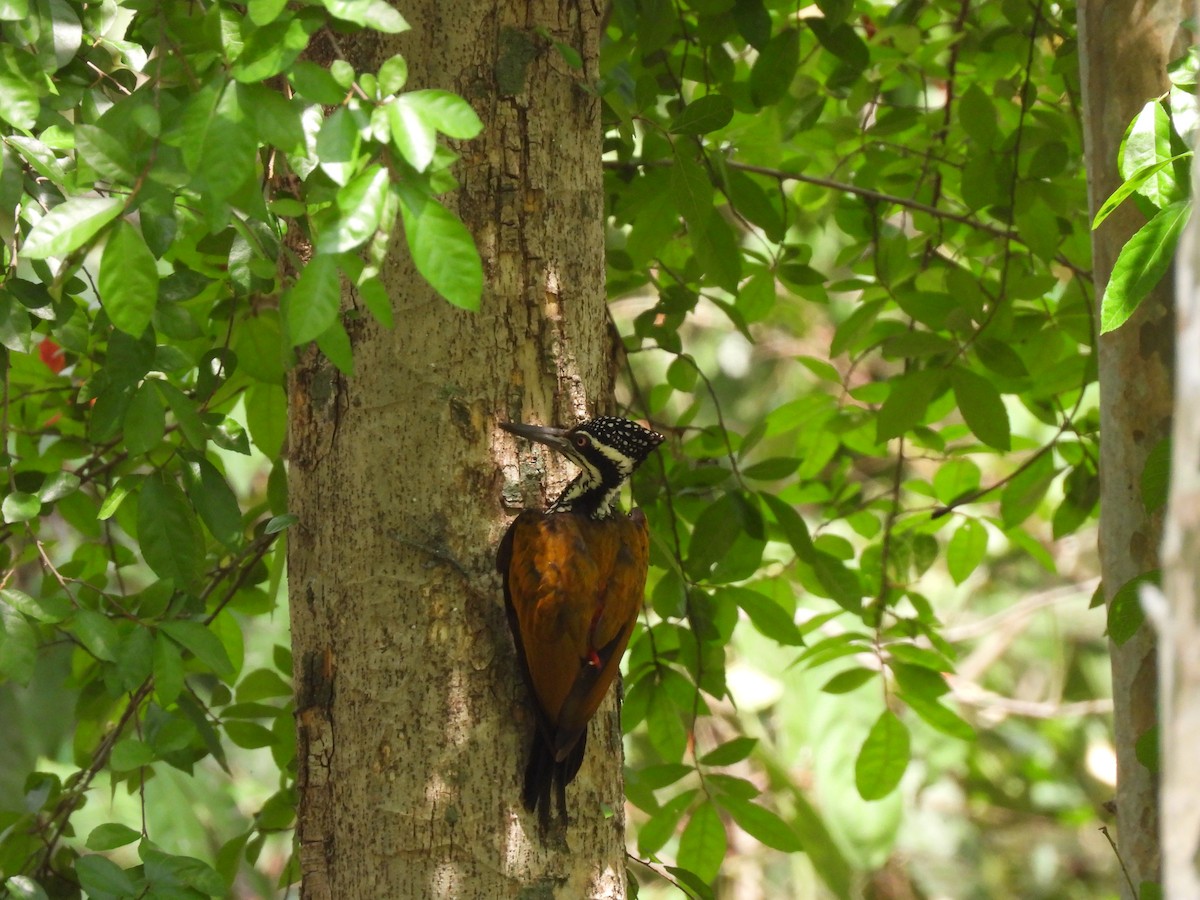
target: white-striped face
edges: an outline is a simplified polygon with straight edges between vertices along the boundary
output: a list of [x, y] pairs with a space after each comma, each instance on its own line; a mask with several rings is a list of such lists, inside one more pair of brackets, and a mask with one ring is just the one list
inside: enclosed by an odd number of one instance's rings
[[610, 515], [622, 485], [644, 459], [664, 440], [663, 436], [626, 419], [615, 417], [601, 417], [576, 425], [563, 436], [567, 445], [560, 450], [582, 470], [551, 508], [562, 511], [584, 509], [595, 518], [604, 518]]

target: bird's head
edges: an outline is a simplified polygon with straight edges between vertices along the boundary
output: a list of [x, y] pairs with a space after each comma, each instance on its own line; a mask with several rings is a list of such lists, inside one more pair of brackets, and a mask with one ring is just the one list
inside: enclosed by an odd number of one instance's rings
[[578, 466], [581, 471], [551, 507], [552, 511], [569, 511], [582, 513], [598, 519], [611, 515], [622, 484], [663, 440], [663, 436], [625, 418], [605, 416], [588, 420], [568, 429], [513, 423], [501, 423], [501, 427], [510, 433], [548, 446]]

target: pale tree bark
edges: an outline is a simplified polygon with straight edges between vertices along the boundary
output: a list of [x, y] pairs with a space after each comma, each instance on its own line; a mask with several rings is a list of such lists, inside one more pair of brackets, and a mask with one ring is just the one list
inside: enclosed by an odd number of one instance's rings
[[[1116, 591], [1134, 577], [1158, 568], [1162, 529], [1162, 513], [1147, 514], [1141, 494], [1140, 480], [1148, 452], [1171, 431], [1174, 329], [1173, 285], [1168, 277], [1143, 303], [1138, 312], [1121, 328], [1098, 339], [1101, 432], [1099, 545], [1105, 597], [1110, 601]], [[1078, 15], [1084, 130], [1090, 208], [1093, 213], [1121, 182], [1116, 163], [1118, 147], [1128, 124], [1145, 103], [1167, 90], [1166, 65], [1182, 51], [1180, 23], [1191, 11], [1182, 0], [1081, 0]], [[1158, 798], [1154, 775], [1135, 758], [1135, 742], [1156, 723], [1156, 673], [1154, 636], [1145, 626], [1122, 645], [1111, 644], [1115, 741], [1118, 769], [1116, 802], [1119, 851], [1134, 886], [1159, 881]], [[1132, 203], [1126, 203], [1093, 234], [1093, 273], [1099, 300], [1120, 248], [1143, 222]]]
[[[1160, 741], [1163, 871], [1164, 895], [1169, 898], [1200, 898], [1200, 782], [1196, 769], [1197, 750], [1200, 746], [1200, 405], [1195, 402], [1200, 393], [1200, 221], [1194, 215], [1181, 240], [1177, 265], [1177, 351], [1176, 396], [1187, 399], [1175, 409], [1172, 444], [1173, 454], [1163, 556], [1163, 583], [1165, 594], [1153, 592], [1144, 600], [1159, 630]], [[1200, 182], [1193, 180], [1192, 196], [1196, 198]]]
[[[456, 311], [420, 281], [398, 236], [384, 277], [395, 306], [396, 329], [388, 332], [366, 317], [348, 319], [357, 373], [347, 380], [316, 355], [306, 357], [291, 379], [290, 499], [299, 521], [289, 532], [289, 577], [299, 732], [299, 834], [305, 898], [622, 897], [625, 888], [620, 733], [612, 699], [593, 722], [584, 769], [568, 793], [573, 822], [565, 835], [539, 836], [535, 819], [520, 807], [520, 778], [534, 725], [508, 632], [492, 555], [507, 520], [500, 498], [521, 499], [515, 443], [495, 426], [507, 418], [570, 423], [602, 408], [611, 388], [603, 286], [603, 210], [598, 99], [585, 86], [597, 76], [598, 19], [594, 5], [566, 0], [413, 0], [401, 9], [413, 30], [393, 38], [373, 37], [340, 44], [360, 72], [399, 52], [409, 62], [409, 88], [444, 88], [463, 94], [486, 124], [483, 136], [464, 145], [455, 172], [463, 187], [448, 198], [477, 239], [487, 278], [481, 312]], [[583, 72], [572, 70], [541, 30], [582, 54]], [[525, 461], [543, 458], [523, 447]]]

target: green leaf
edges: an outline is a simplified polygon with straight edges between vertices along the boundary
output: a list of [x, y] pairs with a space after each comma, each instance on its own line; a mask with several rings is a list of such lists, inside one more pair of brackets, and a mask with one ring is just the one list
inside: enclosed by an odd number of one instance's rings
[[944, 383], [945, 373], [939, 369], [919, 369], [891, 380], [889, 393], [878, 413], [876, 423], [876, 441], [882, 443], [905, 434], [922, 421], [935, 394]]
[[941, 464], [932, 478], [935, 497], [944, 504], [950, 504], [976, 491], [980, 487], [981, 473], [979, 467], [972, 460], [965, 458], [953, 458]]
[[1103, 295], [1101, 307], [1101, 334], [1108, 333], [1124, 324], [1150, 292], [1155, 288], [1172, 264], [1179, 238], [1190, 217], [1192, 207], [1190, 200], [1181, 200], [1170, 204], [1161, 210], [1135, 233], [1123, 246], [1113, 266], [1112, 273]]
[[112, 517], [128, 495], [133, 491], [135, 484], [133, 479], [126, 478], [119, 481], [115, 484], [104, 499], [97, 514], [97, 520], [103, 521]]
[[[729, 199], [738, 213], [763, 230], [769, 240], [782, 242], [785, 234], [785, 222], [777, 199], [772, 196], [752, 177], [736, 169], [727, 168], [724, 173]], [[768, 271], [759, 274], [740, 287], [737, 303], [749, 320], [762, 318], [774, 308], [777, 299], [775, 274]], [[779, 274], [792, 284], [799, 284], [801, 278], [807, 283], [825, 284], [825, 279], [818, 271], [796, 263], [789, 263], [779, 267]]]
[[677, 884], [685, 896], [694, 900], [715, 900], [715, 895], [710, 885], [697, 874], [680, 866], [663, 866], [665, 871]]
[[1097, 229], [1107, 217], [1131, 195], [1138, 192], [1154, 176], [1183, 159], [1190, 159], [1193, 155], [1193, 151], [1187, 151], [1168, 158], [1149, 163], [1136, 170], [1109, 197], [1101, 206], [1093, 220], [1092, 229]]
[[98, 826], [91, 831], [86, 842], [86, 847], [91, 850], [98, 851], [104, 851], [127, 845], [141, 838], [141, 833], [121, 823], [107, 823]]
[[710, 803], [704, 803], [695, 809], [681, 835], [677, 857], [679, 866], [692, 872], [705, 882], [710, 883], [716, 878], [726, 853], [727, 844], [724, 826], [715, 806]]
[[910, 760], [910, 739], [908, 729], [895, 714], [888, 710], [883, 712], [872, 728], [862, 746], [855, 762], [855, 783], [861, 797], [865, 800], [878, 800], [888, 795], [898, 786]]
[[1003, 490], [1001, 497], [1001, 516], [1006, 528], [1011, 529], [1023, 522], [1037, 509], [1057, 473], [1050, 453], [1043, 453], [1028, 462], [1027, 467], [1013, 475]]
[[143, 383], [134, 394], [125, 412], [124, 427], [124, 435], [125, 449], [133, 456], [139, 456], [157, 447], [161, 442], [165, 433], [165, 407], [160, 393], [151, 383]]
[[235, 549], [242, 543], [243, 535], [242, 515], [236, 498], [223, 475], [205, 458], [189, 465], [192, 475], [187, 482], [188, 494], [200, 518], [215, 538], [230, 549]]
[[141, 337], [149, 324], [156, 305], [159, 286], [159, 275], [155, 258], [147, 246], [139, 230], [122, 219], [109, 236], [102, 255], [98, 277], [98, 290], [102, 304], [113, 325], [134, 337]]
[[79, 476], [72, 472], [63, 470], [52, 474], [43, 482], [38, 492], [39, 498], [46, 504], [54, 502], [70, 495], [79, 489], [81, 482]]
[[674, 199], [690, 230], [698, 234], [703, 233], [713, 210], [714, 189], [707, 173], [702, 166], [686, 155], [677, 155], [670, 174], [671, 189]]
[[791, 457], [776, 457], [763, 460], [742, 469], [743, 477], [767, 481], [773, 481], [787, 478], [796, 472], [802, 462], [799, 458]]
[[149, 765], [154, 762], [155, 756], [154, 752], [149, 745], [137, 738], [126, 738], [117, 743], [113, 748], [108, 763], [115, 772], [125, 772], [133, 770]]
[[664, 761], [672, 762], [680, 760], [687, 746], [688, 736], [679, 712], [662, 684], [655, 684], [650, 694], [647, 710], [647, 735], [653, 748]]
[[17, 129], [24, 131], [32, 130], [37, 123], [37, 118], [40, 111], [40, 99], [35, 84], [4, 66], [0, 66], [0, 117]]
[[724, 797], [721, 804], [723, 808], [731, 814], [734, 820], [741, 829], [764, 845], [786, 853], [794, 853], [804, 849], [796, 832], [775, 813], [753, 802], [732, 797]]
[[709, 94], [691, 102], [674, 117], [669, 130], [675, 134], [704, 134], [719, 130], [729, 123], [733, 116], [733, 102], [727, 97], [720, 94]]
[[285, 309], [290, 341], [293, 346], [309, 342], [328, 329], [336, 320], [340, 306], [341, 292], [336, 257], [319, 254], [312, 257], [302, 270], [299, 277], [285, 296]]
[[698, 792], [694, 789], [685, 791], [669, 800], [651, 814], [650, 819], [637, 830], [638, 851], [648, 855], [657, 853], [675, 833], [679, 821]]
[[974, 144], [984, 147], [992, 147], [998, 131], [996, 110], [994, 102], [983, 90], [977, 81], [971, 81], [959, 100], [958, 107], [959, 120], [963, 128]]
[[275, 743], [275, 739], [271, 731], [258, 723], [226, 719], [224, 723], [225, 732], [233, 744], [244, 749], [257, 749], [270, 746]]
[[0, 506], [4, 521], [11, 524], [29, 521], [38, 517], [40, 513], [42, 504], [40, 498], [34, 494], [18, 491], [14, 491], [6, 496]]
[[437, 148], [435, 127], [423, 116], [420, 108], [404, 100], [408, 95], [402, 94], [386, 106], [392, 142], [403, 158], [418, 172], [424, 172], [432, 161]]
[[[690, 232], [689, 236], [694, 252], [706, 275], [714, 284], [731, 294], [736, 294], [741, 277], [741, 255], [736, 234], [722, 215], [710, 215], [703, 233]], [[753, 339], [735, 306], [712, 296], [709, 300], [722, 311], [747, 340]]]
[[386, 169], [379, 165], [373, 165], [338, 191], [336, 204], [339, 213], [332, 226], [322, 230], [317, 239], [317, 254], [335, 254], [353, 249], [372, 239], [380, 228], [388, 194], [389, 175]]
[[727, 766], [735, 764], [748, 757], [758, 743], [758, 739], [749, 737], [738, 737], [730, 740], [720, 745], [702, 756], [699, 761], [704, 765], [715, 766]]
[[[296, 66], [296, 60], [308, 44], [310, 36], [321, 24], [315, 16], [299, 16], [285, 15], [270, 21], [254, 23], [259, 26], [249, 32], [232, 69], [234, 77], [248, 86], [257, 85]], [[260, 109], [259, 104], [253, 103], [246, 106], [251, 109]], [[250, 18], [255, 19], [252, 12]]]
[[54, 624], [62, 621], [69, 616], [73, 608], [69, 600], [61, 594], [42, 594], [37, 599], [15, 588], [0, 588], [0, 599], [9, 606], [36, 621]]
[[798, 557], [810, 562], [815, 558], [816, 551], [804, 520], [793, 506], [773, 494], [763, 492], [758, 495], [769, 509]]
[[384, 33], [394, 34], [408, 30], [409, 26], [399, 12], [384, 0], [321, 0], [322, 4], [334, 17]]
[[860, 667], [855, 667], [839, 673], [828, 680], [820, 689], [823, 693], [836, 694], [842, 694], [850, 692], [879, 676], [878, 672]]
[[956, 367], [951, 370], [950, 379], [960, 413], [973, 433], [986, 444], [999, 450], [1006, 451], [1011, 447], [1010, 427], [1008, 413], [998, 391], [992, 382], [965, 368]]
[[1107, 627], [1109, 638], [1119, 646], [1129, 640], [1141, 627], [1144, 621], [1144, 613], [1141, 605], [1139, 593], [1142, 584], [1159, 585], [1161, 581], [1161, 574], [1157, 569], [1134, 577], [1119, 588], [1108, 603], [1107, 612]]
[[6, 879], [0, 886], [7, 892], [6, 896], [16, 900], [48, 900], [48, 896], [40, 885], [30, 877], [17, 875]]
[[87, 609], [79, 609], [74, 616], [72, 623], [74, 634], [88, 651], [98, 659], [112, 662], [117, 660], [121, 643], [120, 634], [112, 619], [101, 613]]
[[786, 610], [775, 600], [757, 591], [742, 587], [721, 588], [719, 592], [733, 600], [746, 613], [754, 628], [777, 643], [788, 646], [798, 646], [803, 644], [803, 637], [791, 613]]
[[178, 891], [178, 887], [192, 888], [203, 896], [221, 896], [228, 893], [228, 887], [218, 873], [206, 863], [195, 858], [167, 853], [145, 838], [138, 847], [139, 854], [145, 864], [146, 879], [152, 884], [167, 889], [175, 888], [167, 896], [191, 897], [193, 892]]
[[7, 678], [23, 686], [28, 684], [33, 675], [36, 662], [38, 638], [35, 629], [22, 614], [9, 605], [0, 606], [0, 677]]
[[201, 623], [187, 620], [164, 621], [159, 626], [161, 630], [182, 646], [193, 653], [200, 662], [219, 677], [226, 678], [234, 675], [234, 668], [222, 643], [210, 629]]
[[286, 396], [281, 387], [277, 385], [257, 384], [250, 386], [246, 393], [245, 404], [247, 425], [255, 445], [267, 458], [277, 458], [281, 451], [287, 433]]
[[325, 106], [335, 106], [340, 107], [348, 92], [333, 76], [326, 68], [306, 60], [300, 60], [291, 67], [289, 77], [295, 88], [296, 94], [306, 100]]
[[335, 320], [329, 328], [317, 337], [316, 342], [323, 355], [333, 363], [341, 373], [348, 377], [353, 376], [353, 354], [349, 336], [341, 321]]
[[975, 570], [986, 555], [988, 536], [986, 527], [976, 519], [964, 519], [951, 538], [946, 547], [946, 560], [947, 568], [956, 585], [961, 585]]
[[752, 67], [749, 81], [751, 100], [760, 107], [776, 104], [786, 95], [798, 68], [799, 56], [799, 32], [789, 27], [775, 35], [760, 52]]
[[197, 170], [205, 186], [206, 199], [210, 202], [223, 200], [231, 196], [243, 185], [256, 176], [257, 132], [252, 111], [242, 101], [244, 86], [229, 80], [216, 98], [216, 103], [202, 108], [196, 120], [192, 124], [194, 141], [198, 135], [202, 141], [198, 148]]
[[75, 130], [76, 153], [80, 156], [102, 176], [117, 184], [122, 184], [132, 180], [135, 174], [135, 166], [128, 147], [121, 139], [97, 125], [77, 124]]
[[181, 692], [184, 682], [184, 670], [182, 656], [176, 644], [165, 636], [156, 634], [152, 659], [152, 671], [154, 679], [155, 694], [161, 706], [166, 707], [173, 703]]
[[283, 514], [275, 516], [269, 520], [264, 528], [264, 533], [269, 535], [277, 533], [282, 531], [294, 524], [298, 521], [298, 516], [291, 514]]
[[195, 515], [182, 490], [174, 480], [160, 472], [143, 480], [139, 493], [137, 525], [139, 542], [146, 562], [154, 572], [162, 578], [172, 579], [178, 587], [183, 587], [198, 575], [203, 562], [203, 542], [195, 524]]
[[401, 90], [407, 81], [408, 73], [407, 64], [403, 56], [396, 54], [385, 61], [378, 69], [377, 77], [380, 91], [385, 95], [393, 94]]
[[411, 188], [401, 188], [401, 208], [406, 240], [415, 265], [420, 273], [441, 296], [455, 306], [472, 311], [479, 310], [483, 287], [482, 264], [470, 233], [457, 217], [434, 199]]
[[198, 451], [203, 451], [207, 443], [207, 430], [200, 418], [195, 401], [170, 383], [161, 379], [151, 379], [146, 383], [152, 383], [165, 399], [173, 414], [185, 439], [192, 448]]
[[706, 507], [697, 518], [693, 527], [685, 568], [689, 575], [696, 580], [704, 579], [710, 574], [712, 567], [726, 555], [743, 529], [733, 497], [727, 493]]
[[902, 690], [897, 693], [897, 697], [904, 702], [924, 721], [937, 730], [955, 739], [969, 741], [975, 738], [975, 732], [971, 725], [947, 707], [935, 699], [922, 695]]
[[118, 898], [133, 897], [139, 895], [139, 887], [130, 875], [104, 856], [96, 855], [81, 856], [75, 862], [74, 871], [80, 885], [89, 897], [114, 897]]
[[337, 185], [346, 185], [359, 170], [361, 149], [361, 137], [359, 125], [354, 114], [346, 107], [339, 107], [323, 123], [317, 135], [316, 146], [318, 165]]
[[464, 140], [476, 137], [483, 130], [482, 122], [468, 102], [456, 94], [442, 90], [417, 90], [400, 95], [395, 102], [415, 112], [426, 125], [452, 138]]
[[[1147, 102], [1135, 117], [1128, 128], [1118, 151], [1118, 167], [1123, 178], [1129, 180], [1142, 168], [1171, 156], [1171, 121], [1161, 99], [1156, 98]], [[1164, 168], [1154, 178], [1146, 180], [1137, 190], [1159, 209], [1183, 197], [1172, 170]]]
[[33, 226], [21, 247], [20, 254], [23, 258], [32, 260], [66, 256], [86, 243], [121, 213], [125, 201], [118, 197], [73, 197], [54, 207]]
[[236, 696], [239, 703], [251, 702], [269, 698], [292, 696], [292, 686], [282, 678], [277, 671], [270, 669], [256, 669], [245, 676], [237, 685]]

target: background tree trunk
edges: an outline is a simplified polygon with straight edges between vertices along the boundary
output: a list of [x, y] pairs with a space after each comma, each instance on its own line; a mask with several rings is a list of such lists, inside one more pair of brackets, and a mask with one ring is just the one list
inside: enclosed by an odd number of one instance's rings
[[[402, 10], [413, 30], [393, 38], [375, 36], [341, 44], [356, 69], [369, 69], [398, 51], [408, 60], [410, 87], [452, 89], [467, 98], [486, 124], [482, 137], [459, 148], [464, 157], [454, 168], [463, 188], [449, 197], [478, 241], [487, 279], [480, 313], [458, 311], [436, 296], [415, 272], [399, 235], [384, 278], [393, 299], [397, 328], [387, 332], [365, 317], [349, 320], [356, 375], [346, 380], [314, 352], [292, 373], [290, 508], [300, 519], [290, 532], [289, 575], [299, 723], [299, 823], [305, 898], [410, 897], [623, 896], [625, 880], [620, 732], [612, 700], [593, 724], [587, 763], [569, 794], [573, 823], [565, 839], [543, 841], [520, 803], [520, 776], [534, 725], [507, 629], [492, 555], [506, 522], [500, 496], [520, 500], [513, 440], [496, 429], [497, 419], [575, 422], [611, 392], [605, 313], [599, 103], [583, 86], [597, 75], [598, 23], [593, 5], [553, 0], [496, 4], [462, 0], [415, 0]], [[582, 54], [583, 72], [572, 69], [539, 29]]]
[[[1139, 483], [1148, 452], [1169, 433], [1172, 409], [1173, 327], [1173, 283], [1167, 278], [1123, 327], [1098, 339], [1098, 359], [1101, 400], [1101, 486], [1099, 544], [1104, 592], [1108, 600], [1131, 578], [1158, 568], [1163, 516], [1146, 514]], [[1180, 0], [1081, 0], [1078, 13], [1084, 128], [1090, 206], [1092, 214], [1121, 182], [1116, 163], [1118, 146], [1130, 122], [1143, 105], [1167, 89], [1166, 65], [1181, 53], [1180, 24], [1191, 10]], [[1155, 646], [1152, 630], [1144, 627], [1124, 644], [1111, 646], [1118, 781], [1116, 803], [1120, 853], [1134, 884], [1159, 880], [1158, 803], [1154, 775], [1135, 758], [1135, 742], [1155, 724], [1156, 698]], [[1143, 222], [1132, 203], [1126, 203], [1093, 234], [1093, 275], [1100, 294], [1121, 247]]]
[[[1166, 897], [1196, 897], [1200, 895], [1200, 785], [1195, 772], [1196, 751], [1200, 744], [1200, 517], [1200, 467], [1196, 461], [1200, 448], [1200, 407], [1193, 400], [1200, 395], [1200, 238], [1200, 221], [1194, 216], [1181, 239], [1177, 271], [1178, 293], [1177, 324], [1177, 396], [1190, 399], [1176, 407], [1173, 432], [1173, 457], [1163, 557], [1166, 604], [1158, 603], [1161, 730], [1161, 769], [1163, 881]], [[1193, 198], [1199, 186], [1193, 180]]]

